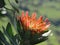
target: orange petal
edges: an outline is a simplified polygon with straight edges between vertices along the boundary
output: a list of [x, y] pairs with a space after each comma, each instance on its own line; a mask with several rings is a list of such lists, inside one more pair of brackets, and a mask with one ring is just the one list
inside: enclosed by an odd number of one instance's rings
[[43, 21], [42, 26], [46, 26], [46, 22], [44, 22]]

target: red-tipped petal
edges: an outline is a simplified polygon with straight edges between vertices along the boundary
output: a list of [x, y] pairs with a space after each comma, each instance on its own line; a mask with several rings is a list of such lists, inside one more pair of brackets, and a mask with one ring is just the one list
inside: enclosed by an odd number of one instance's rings
[[38, 20], [38, 22], [41, 22], [43, 20], [43, 16], [40, 16]]
[[26, 15], [28, 15], [28, 11], [26, 11]]
[[33, 13], [31, 18], [34, 19], [36, 19], [36, 13]]
[[49, 22], [48, 17], [47, 19], [46, 17], [45, 22]]
[[43, 16], [40, 16], [41, 21], [43, 18]]
[[49, 24], [51, 24], [51, 22], [46, 23]]

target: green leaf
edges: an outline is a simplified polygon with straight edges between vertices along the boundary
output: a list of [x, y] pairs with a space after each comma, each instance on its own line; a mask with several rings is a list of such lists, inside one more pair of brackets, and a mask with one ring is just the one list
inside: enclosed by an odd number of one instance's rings
[[0, 45], [3, 45], [1, 41], [0, 39]]
[[[14, 37], [13, 33], [12, 32], [11, 24], [9, 22], [7, 26], [6, 31], [4, 27], [2, 27], [5, 35], [7, 36], [11, 44], [13, 44], [13, 45], [17, 45], [16, 41], [14, 39], [13, 37]], [[10, 28], [9, 27], [10, 27]], [[10, 30], [11, 30], [11, 31]], [[10, 32], [9, 32], [10, 31]]]
[[14, 1], [10, 0], [8, 0], [10, 4], [13, 8], [15, 11], [19, 12], [19, 8], [18, 4]]
[[21, 37], [22, 39], [24, 35], [24, 32], [21, 24], [18, 20], [17, 22], [17, 30], [19, 34]]
[[9, 36], [12, 37], [13, 37], [13, 35], [12, 28], [10, 23], [9, 22], [6, 28], [6, 30]]
[[20, 40], [20, 36], [21, 35], [17, 34], [14, 36], [14, 40], [18, 43], [16, 44], [20, 45], [21, 39]]
[[6, 38], [5, 38], [3, 33], [0, 31], [0, 40], [6, 45], [10, 45], [6, 40]]
[[17, 30], [22, 30], [22, 29], [21, 25], [19, 21], [17, 21]]
[[15, 12], [16, 11], [7, 9], [7, 14], [6, 15], [9, 19], [11, 23], [12, 23], [16, 30], [17, 30], [17, 24], [16, 26], [17, 22]]
[[33, 36], [32, 34], [31, 41], [34, 45], [35, 44], [40, 43], [48, 39], [48, 37], [44, 37], [40, 35], [42, 34], [34, 34]]
[[18, 33], [20, 36], [18, 37], [22, 38], [23, 36], [23, 31], [21, 25], [21, 24], [18, 20], [17, 23], [17, 29]]

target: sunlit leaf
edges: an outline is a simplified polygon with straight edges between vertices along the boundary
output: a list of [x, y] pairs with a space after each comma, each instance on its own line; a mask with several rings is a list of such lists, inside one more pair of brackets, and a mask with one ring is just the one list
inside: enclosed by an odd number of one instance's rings
[[6, 30], [9, 36], [12, 37], [13, 37], [13, 32], [12, 31], [11, 24], [9, 22], [6, 28]]

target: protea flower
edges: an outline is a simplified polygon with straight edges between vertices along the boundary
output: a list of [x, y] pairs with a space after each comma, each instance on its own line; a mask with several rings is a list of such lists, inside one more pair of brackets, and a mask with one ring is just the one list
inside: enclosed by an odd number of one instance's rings
[[42, 16], [40, 16], [37, 20], [36, 17], [36, 13], [34, 12], [31, 17], [30, 15], [29, 17], [28, 12], [27, 10], [25, 15], [23, 10], [22, 12], [22, 15], [20, 16], [18, 16], [18, 21], [19, 19], [22, 25], [25, 30], [31, 30], [33, 34], [34, 33], [42, 33], [48, 30], [48, 29], [50, 25], [50, 21], [49, 23], [48, 19], [47, 17], [44, 21]]

